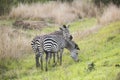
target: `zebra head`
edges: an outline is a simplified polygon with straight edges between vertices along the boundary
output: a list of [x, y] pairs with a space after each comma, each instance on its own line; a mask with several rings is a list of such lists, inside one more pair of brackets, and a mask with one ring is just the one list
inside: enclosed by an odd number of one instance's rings
[[67, 25], [62, 25], [64, 26], [60, 27], [61, 32], [62, 30], [63, 35], [66, 40], [71, 40], [71, 35], [69, 29], [69, 25], [65, 26]]
[[70, 50], [71, 56], [74, 60], [74, 61], [78, 62], [79, 61], [78, 56], [78, 52], [80, 49], [77, 44], [73, 41], [68, 41], [67, 49], [68, 48]]

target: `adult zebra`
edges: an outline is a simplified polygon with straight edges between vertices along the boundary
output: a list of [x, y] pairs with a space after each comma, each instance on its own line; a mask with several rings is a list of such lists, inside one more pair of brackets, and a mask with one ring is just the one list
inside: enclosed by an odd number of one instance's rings
[[73, 41], [64, 39], [63, 37], [59, 35], [60, 36], [56, 35], [48, 35], [44, 38], [43, 42], [44, 40], [43, 45], [43, 49], [46, 54], [46, 72], [48, 70], [47, 65], [49, 60], [47, 59], [50, 59], [50, 56], [52, 52], [55, 56], [55, 53], [58, 53], [60, 50], [60, 64], [62, 64], [62, 59], [63, 49], [65, 48], [69, 50], [72, 58], [76, 61], [79, 61], [78, 56], [78, 50], [80, 50], [77, 44]]

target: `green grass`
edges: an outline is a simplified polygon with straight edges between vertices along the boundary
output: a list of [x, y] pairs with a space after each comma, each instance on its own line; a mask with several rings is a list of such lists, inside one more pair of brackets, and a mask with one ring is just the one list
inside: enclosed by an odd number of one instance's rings
[[4, 20], [0, 20], [0, 26], [12, 26], [12, 23], [15, 21], [13, 20], [8, 19], [6, 20], [5, 18]]
[[[77, 63], [72, 60], [68, 51], [66, 49], [63, 56], [63, 63], [61, 67], [59, 64], [55, 67], [51, 67], [51, 65], [49, 65], [49, 70], [48, 72], [42, 71], [38, 68], [35, 67], [35, 63], [34, 54], [28, 54], [26, 55], [18, 61], [11, 60], [9, 63], [4, 63], [6, 68], [5, 71], [4, 70], [1, 76], [0, 74], [0, 78], [3, 80], [114, 80], [116, 79], [116, 75], [120, 72], [120, 67], [115, 67], [116, 64], [120, 64], [120, 24], [120, 20], [119, 22], [115, 22], [105, 26], [106, 27], [101, 28], [97, 33], [95, 33], [76, 41], [81, 49], [79, 53], [80, 62]], [[94, 19], [86, 19], [82, 21], [78, 21], [71, 23], [71, 27], [70, 28], [71, 32], [79, 31], [80, 30], [84, 30], [93, 26], [96, 24], [96, 20]], [[87, 71], [89, 61], [90, 62], [94, 62], [95, 66], [95, 70], [90, 71], [92, 72]], [[51, 32], [55, 30], [56, 29], [48, 28], [42, 31], [45, 32]], [[31, 30], [30, 35], [32, 32]], [[29, 30], [28, 33], [29, 35]], [[33, 53], [32, 51], [31, 53]]]
[[90, 18], [92, 19], [86, 18], [85, 19], [79, 20], [74, 22], [70, 24], [70, 31], [73, 32], [87, 29], [88, 28], [93, 27], [96, 23], [97, 22], [95, 18]]

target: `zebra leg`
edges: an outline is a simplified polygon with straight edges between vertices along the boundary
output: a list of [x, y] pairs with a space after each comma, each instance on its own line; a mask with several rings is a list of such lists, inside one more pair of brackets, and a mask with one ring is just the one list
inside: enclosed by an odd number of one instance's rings
[[62, 59], [63, 49], [61, 49], [60, 52], [60, 65], [62, 65]]
[[36, 54], [35, 58], [36, 60], [36, 67], [39, 67], [40, 65], [39, 60], [40, 54]]
[[53, 67], [56, 65], [55, 57], [56, 53], [53, 53], [53, 64], [54, 62]]
[[48, 71], [48, 66], [47, 68], [48, 62], [48, 60], [49, 56], [48, 58], [49, 54], [50, 53], [46, 52], [46, 66], [45, 70]]
[[53, 62], [55, 65], [55, 53], [53, 53]]
[[57, 61], [58, 63], [60, 59], [59, 54], [57, 51]]
[[48, 60], [48, 64], [50, 64], [50, 61], [52, 57], [52, 52], [51, 54], [49, 53], [48, 55], [49, 59]]
[[42, 54], [40, 58], [41, 66], [41, 70], [43, 70], [43, 56]]

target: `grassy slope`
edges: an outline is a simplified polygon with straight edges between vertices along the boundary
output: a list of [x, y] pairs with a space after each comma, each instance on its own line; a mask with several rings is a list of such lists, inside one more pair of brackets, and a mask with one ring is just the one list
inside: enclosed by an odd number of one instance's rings
[[[42, 71], [40, 69], [36, 69], [35, 64], [34, 58], [34, 54], [27, 55], [27, 58], [26, 56], [16, 63], [14, 60], [13, 63], [9, 63], [10, 65], [7, 64], [8, 69], [9, 70], [3, 73], [5, 74], [2, 74], [1, 78], [5, 79], [9, 79], [30, 80], [114, 80], [118, 72], [120, 72], [120, 68], [119, 67], [115, 67], [115, 64], [120, 64], [119, 57], [120, 59], [120, 42], [119, 44], [120, 38], [120, 22], [114, 22], [116, 23], [111, 23], [111, 24], [106, 26], [103, 28], [98, 32], [82, 39], [83, 40], [77, 40], [77, 44], [78, 43], [81, 50], [80, 53], [79, 58], [82, 60], [78, 63], [74, 62], [71, 58], [67, 50], [63, 56], [63, 62], [62, 66], [51, 67], [50, 65], [49, 70], [48, 72]], [[71, 32], [73, 32], [86, 29], [87, 28], [92, 27], [96, 22], [96, 20], [92, 19], [86, 19], [81, 22], [80, 21], [72, 23], [70, 28], [71, 30]], [[95, 70], [91, 71], [92, 72], [87, 72], [87, 64], [90, 62], [94, 62], [95, 64]], [[46, 29], [50, 32], [54, 30], [51, 29]]]

